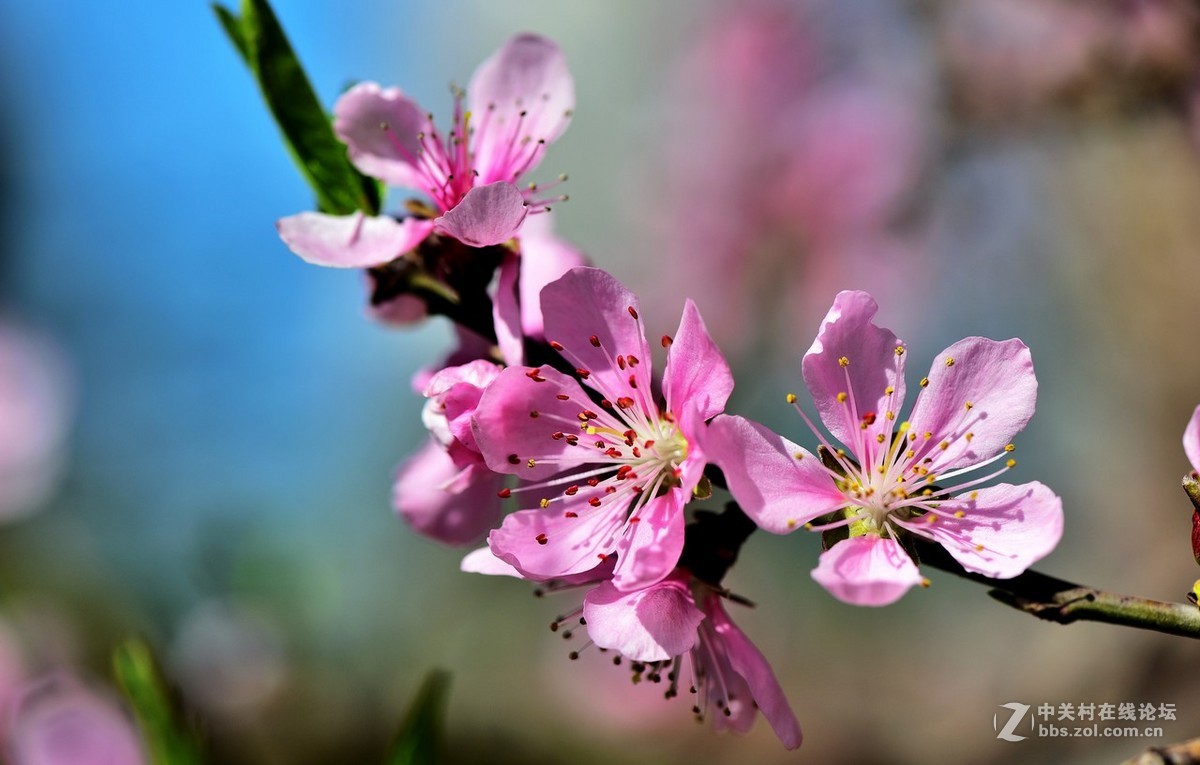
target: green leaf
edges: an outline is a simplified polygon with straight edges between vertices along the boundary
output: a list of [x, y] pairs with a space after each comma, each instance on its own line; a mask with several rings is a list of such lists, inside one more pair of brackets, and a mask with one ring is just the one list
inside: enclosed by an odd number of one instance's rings
[[432, 765], [442, 760], [442, 744], [445, 710], [448, 699], [451, 675], [443, 670], [434, 670], [427, 675], [390, 750], [384, 765]]
[[127, 641], [115, 649], [112, 660], [115, 679], [132, 708], [152, 763], [156, 765], [199, 765], [203, 762], [195, 733], [179, 719], [169, 690], [151, 650], [145, 642], [135, 638]]
[[348, 214], [359, 210], [377, 215], [381, 205], [380, 187], [375, 180], [359, 172], [347, 159], [346, 148], [333, 131], [329, 117], [322, 107], [300, 63], [267, 0], [242, 0], [240, 18], [219, 5], [212, 6], [219, 22], [251, 71], [297, 165], [316, 194], [318, 210], [332, 214]]

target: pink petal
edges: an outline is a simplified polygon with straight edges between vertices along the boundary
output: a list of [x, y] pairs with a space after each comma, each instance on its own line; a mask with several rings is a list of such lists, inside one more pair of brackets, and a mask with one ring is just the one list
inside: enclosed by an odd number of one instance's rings
[[698, 626], [705, 616], [694, 604], [687, 582], [672, 577], [646, 588], [624, 593], [607, 581], [588, 593], [584, 601], [583, 613], [589, 637], [599, 647], [617, 651], [630, 660], [648, 662], [669, 660], [690, 650], [696, 642]]
[[[1049, 488], [1038, 482], [1019, 485], [999, 484], [941, 503], [936, 521], [928, 523], [918, 519], [904, 524], [905, 528], [939, 542], [968, 571], [996, 578], [1010, 578], [1018, 575], [1053, 550], [1061, 538], [1063, 527], [1062, 501]], [[957, 510], [965, 513], [962, 519], [951, 517]]]
[[[642, 392], [650, 391], [650, 353], [641, 323], [637, 297], [606, 271], [594, 268], [575, 268], [542, 289], [541, 300], [546, 338], [565, 347], [564, 355], [572, 364], [589, 372], [589, 384], [612, 401], [631, 394], [629, 380], [632, 376]], [[631, 356], [640, 360], [636, 367], [621, 368], [613, 364], [614, 359]], [[590, 341], [595, 336], [598, 346]]]
[[485, 546], [468, 553], [460, 563], [460, 570], [467, 573], [477, 573], [485, 575], [521, 577], [520, 572], [494, 555], [489, 547]]
[[677, 566], [684, 542], [684, 521], [683, 506], [691, 492], [675, 487], [663, 495], [649, 501], [629, 519], [627, 531], [617, 543], [618, 560], [613, 575], [613, 586], [623, 591], [637, 590], [651, 585], [667, 576]]
[[385, 264], [411, 250], [427, 237], [432, 228], [431, 222], [414, 218], [406, 218], [402, 222], [386, 216], [368, 216], [361, 212], [345, 216], [332, 216], [310, 211], [280, 219], [276, 225], [279, 235], [291, 250], [307, 262], [323, 266], [347, 268], [363, 268]]
[[383, 89], [375, 82], [363, 82], [354, 86], [339, 98], [334, 109], [334, 129], [340, 139], [347, 144], [350, 161], [363, 173], [381, 179], [390, 185], [425, 190], [424, 174], [414, 165], [421, 150], [418, 135], [431, 129], [427, 114], [396, 87]]
[[472, 188], [456, 206], [433, 221], [436, 230], [472, 247], [484, 247], [503, 243], [516, 236], [528, 212], [525, 201], [519, 190], [512, 183], [500, 181]]
[[691, 299], [687, 299], [674, 342], [669, 347], [667, 364], [663, 377], [663, 390], [669, 412], [678, 412], [684, 402], [694, 402], [702, 419], [707, 420], [722, 412], [735, 383], [728, 364], [712, 339], [697, 308]]
[[871, 534], [839, 541], [820, 555], [818, 567], [812, 571], [812, 577], [836, 598], [852, 605], [869, 606], [885, 606], [897, 601], [912, 586], [920, 584], [922, 580], [917, 567], [896, 541]]
[[540, 296], [541, 290], [548, 284], [560, 278], [570, 269], [588, 264], [587, 258], [571, 244], [553, 234], [551, 214], [536, 214], [528, 217], [522, 227], [520, 238], [521, 250], [519, 292], [521, 326], [526, 336], [541, 339], [544, 335]]
[[479, 452], [472, 429], [472, 418], [485, 389], [500, 373], [502, 369], [498, 364], [482, 359], [478, 359], [462, 365], [446, 368], [431, 376], [422, 394], [430, 399], [422, 414], [423, 423], [444, 446], [449, 446], [452, 439], [458, 441], [469, 450]]
[[430, 441], [398, 468], [393, 491], [393, 508], [417, 531], [428, 538], [451, 545], [466, 545], [480, 540], [500, 517], [500, 500], [497, 493], [503, 485], [503, 478], [478, 463], [461, 468], [439, 444]]
[[717, 595], [709, 595], [705, 605], [705, 611], [711, 621], [716, 632], [723, 640], [729, 662], [734, 671], [745, 679], [755, 703], [785, 747], [790, 750], [799, 747], [803, 739], [800, 726], [767, 660], [728, 616]]
[[707, 458], [722, 470], [730, 492], [746, 514], [762, 528], [776, 534], [787, 533], [820, 516], [844, 507], [847, 502], [816, 456], [759, 424], [738, 416], [721, 415], [714, 419], [705, 432], [701, 443]]
[[[498, 529], [493, 530], [488, 537], [489, 546], [495, 555], [515, 568], [526, 578], [544, 580], [582, 574], [611, 559], [617, 540], [613, 535], [624, 519], [609, 511], [595, 511], [585, 502], [571, 503], [559, 502], [546, 509], [523, 510], [509, 514]], [[576, 514], [568, 518], [567, 512]]]
[[498, 271], [496, 296], [493, 302], [493, 321], [497, 336], [497, 343], [502, 357], [507, 364], [514, 366], [522, 365], [524, 360], [524, 334], [522, 326], [522, 305], [518, 296], [518, 280], [520, 272], [521, 256], [510, 252], [503, 257]]
[[[1025, 426], [1035, 410], [1037, 385], [1029, 350], [1019, 339], [1000, 342], [972, 336], [953, 344], [935, 359], [928, 377], [928, 386], [922, 390], [910, 416], [913, 434], [932, 433], [929, 469], [935, 473], [980, 462], [999, 453]], [[948, 444], [945, 450], [935, 447], [942, 443]]]
[[[803, 377], [813, 398], [822, 421], [835, 438], [847, 446], [860, 461], [868, 461], [864, 452], [875, 447], [877, 435], [889, 436], [892, 423], [885, 415], [889, 412], [898, 413], [904, 398], [904, 360], [903, 343], [889, 330], [877, 326], [871, 321], [879, 307], [869, 294], [859, 291], [844, 291], [838, 294], [802, 364]], [[838, 393], [846, 393], [848, 397], [846, 404], [838, 401]], [[848, 360], [848, 366], [842, 367], [840, 359]], [[886, 391], [890, 386], [895, 392], [889, 396]]]
[[583, 441], [572, 447], [566, 437], [554, 438], [554, 433], [579, 434], [580, 411], [600, 408], [588, 398], [575, 380], [548, 367], [537, 368], [536, 374], [524, 367], [508, 367], [488, 386], [476, 409], [472, 427], [476, 443], [488, 466], [498, 472], [515, 474], [526, 480], [543, 480], [569, 468], [595, 461], [595, 457]]
[[480, 184], [498, 180], [515, 181], [517, 175], [531, 170], [538, 162], [544, 145], [554, 141], [566, 128], [574, 107], [574, 84], [561, 50], [551, 40], [532, 34], [522, 34], [514, 37], [478, 67], [468, 86], [468, 100], [472, 114], [476, 116], [475, 166], [480, 175]]
[[1200, 405], [1195, 410], [1191, 419], [1188, 424], [1183, 437], [1183, 444], [1185, 452], [1192, 466], [1193, 470], [1200, 471]]
[[132, 720], [126, 711], [107, 695], [94, 692], [72, 676], [65, 674], [53, 674], [24, 686], [19, 700], [6, 717], [6, 760], [16, 765], [141, 765], [148, 761]]
[[428, 314], [427, 306], [424, 300], [411, 294], [401, 294], [389, 300], [368, 306], [367, 314], [374, 320], [385, 324], [398, 325], [407, 325], [424, 319]]

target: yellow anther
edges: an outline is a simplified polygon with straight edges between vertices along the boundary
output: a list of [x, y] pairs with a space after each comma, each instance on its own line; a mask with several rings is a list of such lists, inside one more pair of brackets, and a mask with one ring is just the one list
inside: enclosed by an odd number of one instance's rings
[[930, 440], [933, 436], [932, 432], [926, 431], [924, 434], [924, 439], [926, 440]]
[[847, 356], [843, 356], [838, 359], [838, 365], [844, 368], [849, 366], [850, 362]]
[[881, 444], [885, 442], [885, 435], [882, 433], [878, 433], [876, 437], [877, 442]]
[[839, 392], [836, 397], [837, 401], [840, 403], [845, 403], [848, 398], [847, 392]]
[[[813, 524], [810, 522], [806, 522], [803, 527], [807, 530], [811, 531], [813, 528]], [[788, 521], [790, 527], [790, 524], [794, 523], [794, 521]]]
[[786, 522], [787, 528], [791, 529], [795, 528], [797, 522], [793, 519], [788, 519]]
[[910, 449], [906, 452], [905, 457], [906, 460], [910, 460], [914, 458], [915, 456], [915, 451]]
[[914, 442], [917, 438], [917, 434], [915, 433], [911, 433], [910, 432], [909, 437], [910, 442]]
[[936, 475], [934, 474], [929, 474], [925, 480], [929, 483], [934, 483], [936, 479]]
[[920, 585], [923, 588], [929, 588], [933, 582], [927, 578], [922, 578]]
[[845, 450], [840, 448], [836, 450], [836, 454], [839, 458], [843, 458], [846, 456], [846, 452], [844, 451]]
[[550, 500], [546, 498], [542, 498], [539, 503], [541, 508], [548, 508], [550, 504]]
[[905, 350], [904, 346], [897, 345], [894, 350], [896, 355], [900, 356], [904, 354]]
[[973, 439], [974, 435], [973, 432], [967, 432], [965, 435], [965, 439], [969, 442]]
[[952, 357], [948, 357], [945, 362], [945, 367], [950, 367], [954, 366], [955, 361]]
[[804, 459], [804, 455], [805, 456], [803, 452], [797, 452], [793, 455], [796, 460], [800, 460]]
[[537, 465], [535, 459], [531, 458], [529, 459], [528, 459], [526, 463], [528, 468], [533, 468]]
[[889, 420], [894, 420], [895, 418], [895, 413], [891, 411], [887, 411], [884, 416]]
[[1015, 445], [1011, 443], [1009, 444], [1008, 444], [1004, 447], [1004, 451], [1009, 452], [1013, 452], [1015, 449]]
[[925, 377], [920, 382], [920, 387], [925, 388], [929, 385], [929, 378]]
[[964, 409], [968, 411], [972, 409], [974, 405], [972, 402], [968, 401], [967, 400], [964, 404]]
[[944, 451], [948, 449], [949, 445], [950, 445], [948, 441], [943, 441], [939, 444], [939, 448]]
[[894, 387], [889, 385], [885, 389], [885, 395], [892, 395], [894, 392]]
[[1015, 467], [1016, 463], [1016, 459], [1010, 459], [1006, 461], [1006, 466], [1011, 469], [1011, 468]]
[[978, 491], [972, 491], [968, 496], [969, 500], [974, 501], [976, 500], [978, 495]]
[[925, 519], [928, 524], [932, 524], [937, 520], [937, 516], [931, 513], [925, 516]]
[[788, 393], [786, 396], [786, 400], [788, 404], [795, 404], [797, 400], [796, 394], [792, 393]]
[[981, 552], [985, 549], [983, 544], [976, 544], [974, 547], [975, 551], [980, 552]]
[[954, 513], [954, 517], [960, 519], [964, 517], [965, 517], [965, 512], [961, 510], [959, 510]]

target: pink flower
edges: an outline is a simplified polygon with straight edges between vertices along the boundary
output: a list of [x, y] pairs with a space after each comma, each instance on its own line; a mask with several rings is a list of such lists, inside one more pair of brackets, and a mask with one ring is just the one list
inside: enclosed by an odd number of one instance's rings
[[421, 416], [432, 438], [398, 468], [393, 491], [393, 507], [418, 532], [432, 539], [454, 546], [477, 542], [500, 517], [500, 502], [497, 493], [503, 485], [504, 476], [487, 469], [471, 429], [471, 418], [486, 386], [500, 374], [501, 366], [485, 360], [477, 360], [458, 366], [447, 367], [431, 376], [422, 392], [428, 398]]
[[766, 659], [728, 617], [717, 591], [678, 568], [670, 576], [647, 588], [625, 593], [606, 581], [587, 594], [582, 611], [590, 639], [601, 648], [616, 650], [632, 661], [636, 677], [648, 670], [652, 680], [658, 680], [669, 667], [667, 698], [677, 695], [683, 656], [687, 654], [691, 666], [692, 686], [699, 696], [693, 710], [699, 720], [709, 716], [717, 730], [731, 729], [745, 734], [754, 722], [755, 712], [760, 709], [786, 748], [793, 749], [801, 745], [801, 729]]
[[[936, 358], [907, 420], [897, 420], [905, 395], [904, 366], [906, 347], [893, 333], [870, 322], [878, 307], [867, 293], [850, 291], [839, 293], [801, 367], [823, 424], [844, 449], [825, 439], [798, 406], [797, 410], [821, 440], [821, 458], [759, 425], [738, 417], [717, 417], [704, 440], [711, 460], [722, 468], [730, 489], [747, 514], [766, 530], [782, 534], [802, 526], [824, 530], [845, 529], [848, 535], [823, 553], [812, 577], [842, 601], [858, 605], [887, 605], [924, 580], [900, 542], [909, 533], [940, 543], [968, 571], [999, 578], [1013, 577], [1054, 549], [1062, 533], [1062, 501], [1042, 483], [981, 485], [1015, 466], [1010, 440], [1024, 427], [1034, 412], [1037, 385], [1028, 348], [1017, 339], [1000, 342], [974, 336], [957, 342]], [[999, 462], [1001, 467], [980, 477], [957, 479]], [[813, 526], [813, 521], [834, 512], [841, 517]]]
[[73, 677], [66, 675], [53, 675], [27, 687], [13, 715], [9, 754], [13, 765], [143, 765], [147, 760], [132, 723], [126, 713], [111, 700], [90, 690]]
[[475, 439], [488, 467], [534, 483], [510, 491], [540, 494], [537, 507], [510, 514], [488, 538], [492, 551], [528, 578], [542, 580], [586, 572], [617, 552], [613, 583], [621, 590], [638, 589], [663, 578], [676, 566], [683, 543], [683, 507], [699, 482], [707, 458], [695, 439], [707, 420], [721, 412], [734, 384], [727, 364], [712, 341], [693, 302], [687, 301], [675, 340], [662, 338], [669, 350], [661, 397], [656, 396], [650, 369], [650, 351], [641, 322], [637, 298], [612, 276], [598, 269], [576, 268], [541, 290], [545, 336], [587, 386], [549, 366], [505, 368], [487, 388], [474, 414]]
[[526, 34], [515, 36], [477, 68], [465, 94], [456, 90], [453, 123], [447, 135], [439, 131], [428, 114], [398, 88], [383, 88], [372, 82], [359, 83], [340, 98], [335, 107], [334, 131], [347, 144], [350, 160], [363, 172], [393, 186], [415, 189], [428, 198], [415, 206], [422, 214], [400, 220], [385, 216], [372, 217], [360, 212], [342, 217], [309, 212], [281, 219], [276, 226], [285, 243], [306, 261], [325, 266], [360, 268], [382, 265], [409, 251], [435, 231], [477, 248], [502, 243], [516, 236], [527, 214], [546, 211], [551, 200], [537, 186], [517, 187], [521, 177], [539, 164], [547, 146], [567, 128], [574, 105], [574, 85], [560, 48], [538, 35]]
[[1183, 445], [1185, 453], [1189, 460], [1194, 471], [1200, 472], [1200, 405], [1194, 411], [1183, 435]]

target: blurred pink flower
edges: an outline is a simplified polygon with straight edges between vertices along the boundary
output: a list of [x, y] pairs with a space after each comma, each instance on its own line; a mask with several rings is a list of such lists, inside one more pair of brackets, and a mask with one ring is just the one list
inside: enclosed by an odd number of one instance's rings
[[428, 215], [397, 220], [387, 216], [371, 217], [359, 212], [345, 217], [306, 212], [278, 221], [280, 237], [302, 258], [318, 265], [359, 268], [382, 265], [413, 249], [434, 230], [474, 247], [499, 244], [515, 237], [528, 213], [545, 211], [552, 200], [536, 187], [517, 187], [520, 178], [540, 163], [547, 145], [564, 132], [574, 107], [574, 84], [561, 51], [553, 42], [534, 34], [516, 35], [478, 67], [465, 94], [456, 91], [453, 124], [447, 135], [440, 133], [429, 115], [397, 88], [382, 88], [374, 82], [359, 83], [342, 96], [335, 105], [335, 131], [348, 147], [349, 158], [363, 172], [394, 186], [415, 189], [428, 197]]
[[66, 434], [70, 407], [69, 385], [63, 361], [47, 343], [11, 325], [0, 324], [0, 518], [11, 518], [33, 510], [50, 492], [61, 470], [63, 441]]
[[488, 468], [536, 482], [511, 491], [543, 493], [539, 507], [510, 514], [488, 538], [492, 552], [531, 579], [549, 579], [588, 571], [616, 551], [615, 585], [622, 589], [635, 589], [657, 581], [674, 569], [683, 543], [683, 508], [700, 479], [706, 459], [695, 438], [705, 421], [722, 411], [734, 381], [692, 301], [687, 301], [675, 340], [663, 336], [669, 359], [662, 381], [663, 405], [655, 397], [649, 353], [636, 296], [610, 275], [598, 269], [576, 268], [541, 290], [541, 302], [546, 338], [601, 401], [598, 405], [576, 379], [549, 367], [507, 367], [487, 387], [474, 413], [473, 432]]
[[130, 718], [115, 701], [86, 687], [81, 681], [69, 675], [55, 674], [34, 682], [24, 689], [12, 716], [8, 752], [12, 765], [141, 765], [148, 762]]
[[[1037, 384], [1028, 348], [1018, 339], [999, 342], [974, 336], [955, 343], [938, 356], [919, 391], [908, 420], [897, 423], [896, 417], [904, 402], [906, 346], [890, 331], [871, 322], [879, 306], [864, 292], [839, 293], [802, 365], [803, 376], [824, 425], [845, 450], [827, 440], [797, 405], [797, 410], [821, 441], [824, 460], [748, 419], [726, 416], [714, 420], [705, 439], [710, 458], [723, 469], [730, 491], [748, 515], [769, 532], [786, 533], [802, 526], [824, 530], [847, 528], [850, 535], [826, 550], [812, 576], [833, 595], [847, 603], [877, 606], [892, 603], [923, 578], [898, 540], [906, 532], [940, 543], [966, 570], [1001, 579], [1015, 576], [1054, 549], [1062, 533], [1062, 501], [1040, 482], [975, 488], [1014, 467], [1010, 440], [1022, 430], [1034, 412]], [[1002, 468], [955, 485], [949, 482], [1004, 459]], [[839, 511], [842, 518], [813, 527], [813, 520]]]
[[1194, 471], [1200, 472], [1200, 405], [1195, 410], [1185, 430], [1183, 437], [1183, 447]]

